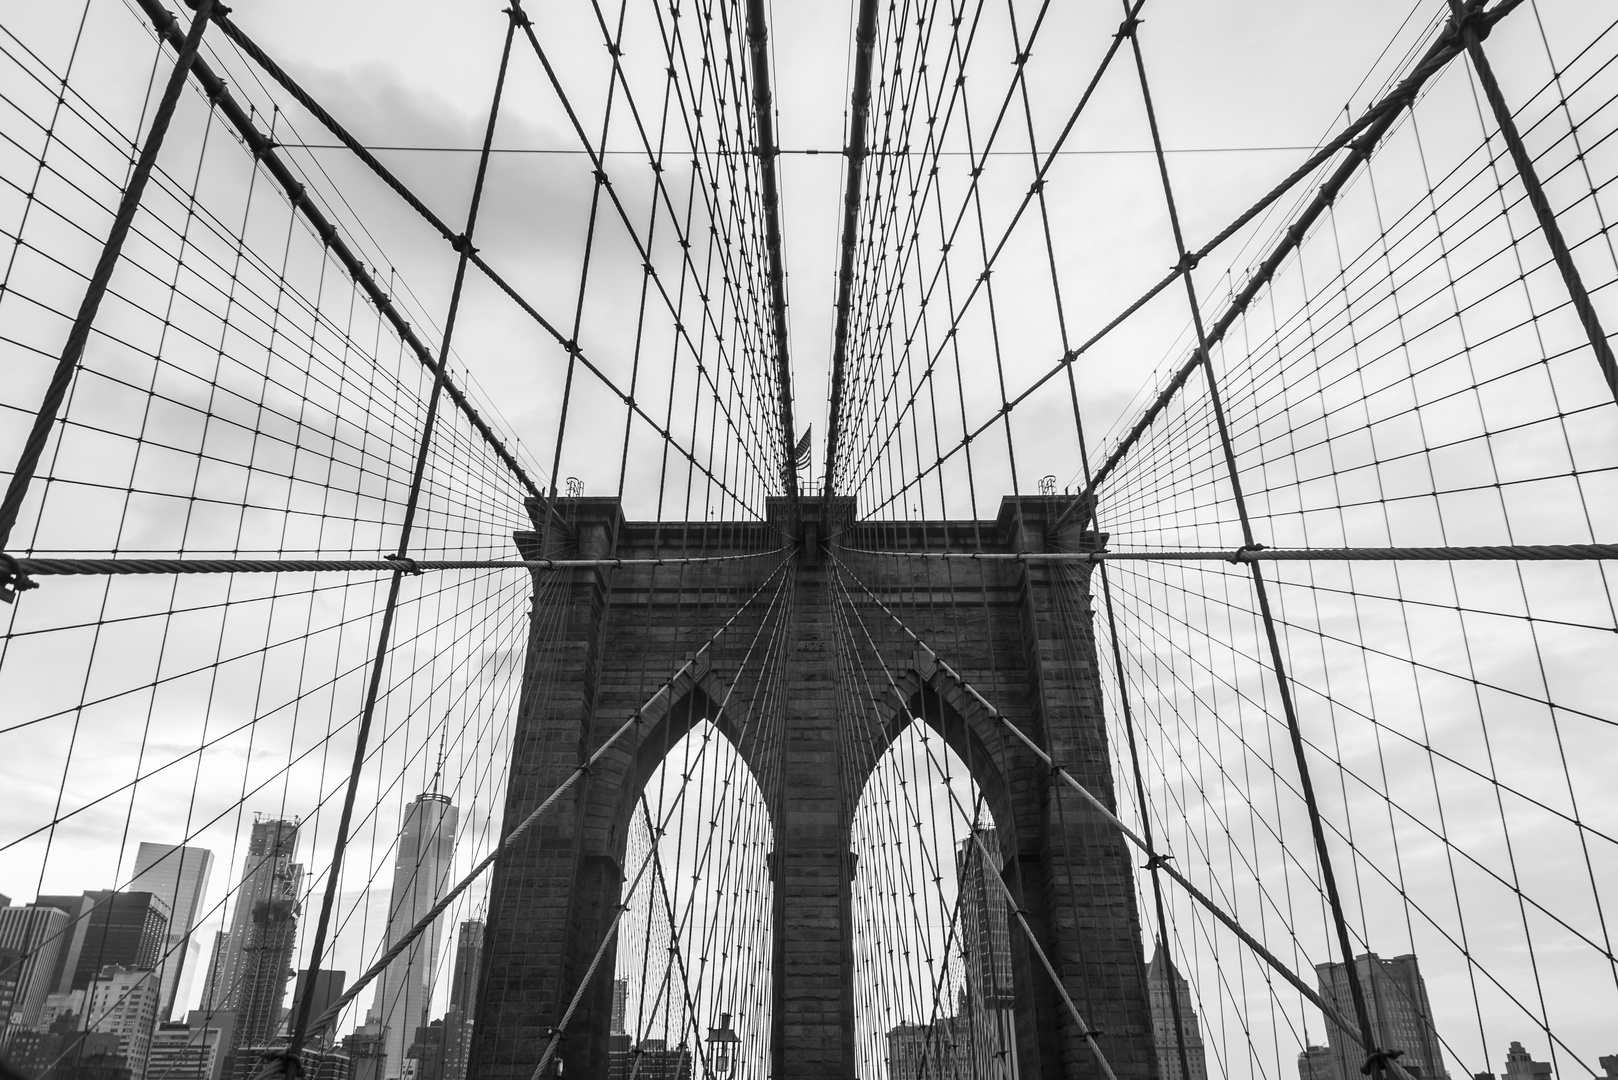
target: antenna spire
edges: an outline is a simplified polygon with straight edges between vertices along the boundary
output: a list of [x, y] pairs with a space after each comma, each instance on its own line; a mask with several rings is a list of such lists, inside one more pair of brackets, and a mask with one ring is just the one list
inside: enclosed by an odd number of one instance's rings
[[440, 793], [439, 789], [446, 753], [447, 727], [440, 732], [440, 744], [436, 768], [429, 786], [430, 793], [435, 795]]

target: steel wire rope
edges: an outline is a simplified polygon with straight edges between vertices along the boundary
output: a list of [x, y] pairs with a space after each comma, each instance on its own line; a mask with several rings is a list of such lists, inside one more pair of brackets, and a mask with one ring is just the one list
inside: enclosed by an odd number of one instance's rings
[[[979, 284], [987, 286], [989, 271], [1010, 238], [1032, 198], [1042, 189], [1044, 173], [1055, 160], [1056, 154], [1073, 128], [1117, 50], [1119, 40], [1114, 38], [1114, 43], [1102, 61], [1046, 159], [1045, 165], [1039, 169], [1035, 181], [1012, 216], [995, 248], [994, 256], [985, 255], [983, 274], [973, 283], [958, 309], [950, 300], [951, 315], [946, 340], [953, 340], [960, 324], [961, 317], [976, 295]], [[957, 214], [955, 224], [946, 231], [940, 218], [940, 229], [946, 236], [943, 250], [947, 254], [954, 245], [966, 213], [966, 204], [979, 197], [979, 186], [977, 182], [982, 173], [986, 160], [1019, 87], [1023, 87], [1027, 56], [1031, 53], [1048, 4], [1041, 9], [1033, 31], [1027, 43], [1027, 48], [1017, 45], [1016, 73], [1008, 87], [982, 155], [977, 155], [969, 144], [967, 154], [977, 163], [970, 171], [972, 182]], [[933, 281], [923, 290], [920, 305], [924, 310], [937, 283], [937, 270]], [[930, 354], [922, 377], [923, 381], [929, 380], [937, 362], [936, 354]], [[914, 392], [901, 409], [895, 421], [896, 426], [914, 402]], [[1131, 18], [1143, 5], [1145, 0], [1137, 0]], [[894, 427], [883, 441], [884, 446], [893, 436]], [[947, 259], [940, 259], [940, 267], [947, 263]], [[913, 336], [914, 330], [907, 333], [908, 338]], [[960, 63], [964, 71], [964, 57]], [[981, 238], [985, 247], [987, 238]]]
[[[942, 888], [941, 868], [935, 863], [930, 863], [928, 856], [942, 850], [936, 835], [937, 814], [928, 814], [935, 830], [929, 853], [929, 845], [921, 842], [918, 836], [917, 849], [924, 874], [932, 879], [945, 925], [951, 927], [949, 935], [952, 940], [959, 920], [960, 900], [956, 899], [954, 915], [949, 914], [950, 906]], [[880, 724], [880, 697], [871, 686], [869, 671], [856, 646], [852, 644], [852, 630], [846, 612], [840, 623], [846, 643], [842, 651], [846, 659], [857, 665], [865, 691], [865, 700], [869, 702], [871, 713], [862, 707], [854, 709], [857, 715], [863, 716], [869, 729], [874, 715]], [[901, 796], [898, 801], [902, 802], [914, 827], [919, 835], [923, 827], [921, 815], [916, 808], [916, 800], [909, 789], [920, 786], [913, 761], [909, 781], [905, 779], [903, 762], [907, 759], [902, 755], [897, 758], [901, 763], [896, 770]], [[922, 1060], [924, 1064], [939, 1021], [937, 1014], [942, 987], [948, 976], [948, 946], [946, 942], [943, 956], [944, 964], [934, 981], [933, 1006], [934, 1014], [928, 1025], [928, 1036], [922, 1052]], [[926, 926], [919, 911], [915, 909], [915, 884], [908, 880], [908, 860], [899, 862], [906, 872], [906, 890], [912, 902], [912, 916], [919, 925]], [[944, 787], [948, 788], [950, 782], [948, 770], [943, 768], [929, 752], [926, 756], [927, 769], [939, 768]], [[890, 822], [891, 842], [896, 856], [903, 847], [896, 822]], [[892, 793], [879, 791], [879, 804], [888, 805], [895, 799]], [[917, 729], [918, 737], [925, 747], [928, 736], [924, 727]], [[885, 780], [886, 774], [878, 763], [877, 774]], [[844, 604], [852, 605], [852, 598], [845, 593]], [[982, 795], [980, 791], [976, 799], [981, 806]], [[899, 921], [896, 913], [892, 918], [896, 925]], [[912, 986], [912, 998], [916, 997], [916, 988]], [[971, 1029], [970, 1034], [975, 1039], [976, 1031]], [[937, 942], [928, 942], [929, 949]], [[991, 949], [991, 972], [993, 965], [993, 957]], [[911, 970], [906, 966], [907, 976]], [[928, 963], [934, 959], [929, 955]], [[912, 1005], [921, 1004], [913, 1000]]]
[[[1511, 888], [1510, 883], [1486, 867], [1471, 854], [1459, 848], [1413, 813], [1404, 807], [1398, 807], [1414, 824], [1419, 825], [1438, 836], [1443, 843], [1447, 851], [1451, 852], [1459, 850], [1461, 855], [1485, 873], [1491, 876], [1502, 885]], [[1480, 968], [1488, 979], [1510, 1000], [1532, 1016], [1531, 1011], [1518, 1000], [1499, 978], [1486, 969]], [[1408, 907], [1423, 915], [1430, 925], [1440, 933], [1447, 937], [1449, 932], [1436, 918], [1430, 915], [1419, 905], [1405, 897]], [[1564, 928], [1577, 935], [1578, 931], [1556, 916], [1533, 901], [1529, 901], [1539, 908], [1548, 917], [1560, 923]], [[1374, 786], [1363, 780], [1350, 771], [1349, 775], [1364, 786], [1373, 794], [1379, 794]], [[1328, 820], [1327, 825], [1338, 837], [1346, 839], [1340, 829], [1333, 823]], [[1329, 761], [1333, 761], [1340, 769], [1344, 768], [1341, 764], [1323, 753], [1319, 748], [1310, 743], [1309, 746], [1319, 752]], [[1387, 878], [1380, 868], [1373, 863], [1370, 867], [1391, 884], [1394, 884], [1391, 878]], [[1283, 843], [1280, 849], [1287, 858], [1297, 859]], [[1249, 866], [1250, 871], [1255, 875], [1256, 881], [1257, 867]], [[1599, 948], [1593, 941], [1585, 938], [1586, 943]], [[1259, 888], [1261, 895], [1265, 894], [1263, 887], [1260, 883]], [[1470, 951], [1463, 948], [1462, 953], [1470, 956]], [[1275, 772], [1276, 779], [1281, 779], [1279, 772]], [[1290, 789], [1293, 794], [1297, 794], [1296, 789]], [[1298, 863], [1300, 870], [1304, 869], [1301, 863]], [[1392, 802], [1383, 795], [1384, 801]], [[1217, 711], [1211, 709], [1216, 717]], [[1200, 745], [1201, 741], [1199, 735], [1198, 740]]]
[[[1143, 847], [1143, 840], [1028, 737], [939, 658], [935, 660], [941, 670], [967, 692], [975, 697], [987, 715], [1009, 730], [1026, 749], [1055, 771], [1055, 775], [1084, 798], [1116, 830], [1137, 847]], [[1162, 869], [1201, 905], [1239, 936], [1279, 974], [1290, 982], [1324, 1012], [1331, 1016], [1333, 1009], [1235, 921], [1174, 868], [1164, 863]], [[936, 658], [936, 654], [871, 593], [869, 587], [849, 571], [850, 578], [920, 647]], [[1390, 1060], [1387, 1066], [1402, 1078], [1407, 1075], [1396, 1060]], [[1353, 1038], [1352, 1021], [1339, 1024]], [[848, 568], [839, 562], [839, 567], [848, 573]]]
[[[1424, 82], [1457, 54], [1456, 45], [1442, 36], [1434, 42], [1427, 57], [1390, 93], [1368, 109], [1360, 118], [1315, 153], [1307, 161], [1194, 254], [1193, 261], [1199, 261], [1256, 217], [1261, 211], [1344, 148], [1352, 151], [1310, 207], [1323, 206], [1329, 190], [1353, 173], [1352, 165], [1365, 155], [1366, 139], [1373, 131], [1379, 135], [1412, 102]], [[1038, 388], [1104, 338], [1182, 274], [1177, 267], [1142, 296], [1011, 401], [1012, 408], [1026, 400]], [[1132, 435], [1126, 436], [1096, 472], [1095, 483], [1101, 483], [1133, 441], [1183, 383], [1197, 361], [1195, 356], [1184, 364], [1144, 412]], [[1211, 337], [1215, 340], [1223, 334], [1222, 326], [1246, 305], [1281, 257], [1301, 236], [1303, 227], [1297, 224], [1256, 273], [1250, 274], [1241, 294], [1213, 327]], [[1502, 19], [1521, 0], [1503, 0], [1487, 13], [1491, 21]], [[965, 438], [948, 452], [947, 457], [970, 446], [970, 438]], [[905, 491], [938, 467], [936, 463], [907, 485]]]
[[341, 996], [332, 1002], [312, 1024], [314, 1028], [323, 1027], [377, 975], [395, 955], [406, 947], [428, 927], [445, 906], [462, 892], [506, 851], [510, 850], [539, 817], [618, 741], [640, 724], [647, 710], [671, 692], [675, 683], [695, 670], [695, 660], [711, 647], [713, 642], [727, 631], [739, 615], [749, 607], [788, 563], [785, 559], [770, 576], [693, 656], [640, 707], [581, 763], [568, 774], [568, 778], [506, 835], [498, 848], [483, 860], [453, 888], [386, 953]]
[[[1037, 955], [1068, 1011], [1077, 1024], [1080, 1036], [1086, 1043], [1099, 1068], [1111, 1080], [1117, 1080], [1097, 1042], [1097, 1033], [1088, 1027], [1022, 913], [1016, 906], [1016, 898], [1008, 885], [996, 877], [1014, 916]], [[889, 669], [884, 665], [884, 673], [901, 710], [908, 712], [908, 706]], [[971, 822], [953, 791], [949, 791], [950, 802], [970, 826]], [[974, 833], [972, 838], [985, 861], [992, 861], [992, 857], [978, 836]], [[879, 659], [880, 654], [863, 623], [856, 614], [856, 619]]]
[[[650, 262], [650, 253], [635, 229], [626, 209], [611, 184], [598, 153], [585, 134], [570, 101], [563, 90], [547, 53], [533, 32], [531, 25], [524, 25], [524, 32], [558, 96], [558, 100], [587, 151], [598, 179], [598, 187], [604, 188], [625, 230], [643, 261]], [[651, 276], [658, 284], [659, 293], [673, 314], [673, 306], [665, 286], [654, 269]], [[690, 346], [690, 340], [686, 331], [677, 327], [677, 334]], [[728, 425], [740, 436], [729, 413], [725, 410]], [[682, 246], [686, 266], [691, 267], [688, 250]], [[579, 353], [574, 344], [570, 350], [570, 360]], [[718, 400], [718, 387], [710, 380], [709, 384]], [[640, 129], [644, 140], [644, 129]], [[661, 186], [661, 175], [657, 181]]]
[[[598, 967], [605, 950], [617, 933], [617, 928], [627, 905], [620, 903], [616, 913], [602, 939], [586, 972], [579, 982], [566, 1009], [557, 1023], [552, 1029], [550, 1038], [532, 1074], [536, 1078], [543, 1075], [557, 1049], [559, 1043]], [[674, 797], [674, 805], [668, 808], [654, 832], [646, 857], [627, 891], [632, 897], [641, 876], [657, 854], [657, 833], [665, 829], [682, 802], [690, 786], [691, 774], [688, 764], [688, 771], [682, 775], [682, 782]], [[671, 680], [616, 733], [613, 738], [636, 725], [651, 703], [667, 693], [674, 680]], [[738, 676], [745, 670], [763, 630], [764, 623], [768, 621], [767, 617], [762, 620], [759, 629], [749, 643], [738, 671]], [[519, 832], [534, 820], [547, 804], [543, 804], [540, 808], [530, 815], [505, 842], [509, 845]], [[784, 577], [771, 598], [770, 611], [778, 603], [789, 579]], [[718, 704], [721, 712], [728, 703], [738, 681], [733, 679], [727, 690], [724, 701]], [[592, 761], [600, 757], [611, 743], [610, 739], [600, 747], [592, 757]], [[575, 779], [586, 766], [582, 766], [571, 775]], [[782, 622], [776, 620], [776, 634], [780, 632]], [[699, 759], [707, 746], [706, 741], [698, 753]], [[558, 789], [552, 800], [568, 785], [564, 784], [563, 789]], [[660, 811], [664, 809], [662, 805], [662, 794], [660, 790]], [[677, 941], [670, 949], [677, 952]], [[731, 763], [732, 769], [737, 758], [733, 758]], [[687, 669], [691, 666], [688, 660]], [[671, 919], [671, 935], [673, 934]]]

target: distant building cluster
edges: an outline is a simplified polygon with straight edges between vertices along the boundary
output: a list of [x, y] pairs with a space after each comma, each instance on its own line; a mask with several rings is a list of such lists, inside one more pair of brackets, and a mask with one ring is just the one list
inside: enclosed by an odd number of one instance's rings
[[614, 979], [608, 1045], [608, 1078], [613, 1080], [691, 1080], [694, 1074], [694, 1059], [691, 1049], [683, 1041], [670, 1048], [666, 1039], [644, 1038], [637, 1042], [626, 1030], [628, 990], [630, 985], [626, 979]]
[[[1400, 1051], [1397, 1064], [1417, 1080], [1449, 1080], [1425, 982], [1416, 956], [1408, 954], [1385, 959], [1372, 952], [1357, 957], [1353, 964], [1373, 1037], [1380, 1049]], [[1327, 1046], [1310, 1045], [1298, 1056], [1299, 1080], [1363, 1080], [1362, 1066], [1367, 1058], [1361, 1042], [1327, 1018]], [[1357, 1016], [1347, 963], [1326, 963], [1315, 966], [1320, 995], [1345, 1018]], [[1472, 1080], [1555, 1080], [1552, 1064], [1534, 1060], [1519, 1041], [1510, 1042], [1502, 1076], [1487, 1072], [1473, 1074]], [[1618, 1080], [1618, 1055], [1599, 1058], [1606, 1077]]]
[[999, 880], [1004, 864], [995, 828], [977, 828], [956, 846], [961, 960], [965, 981], [954, 1004], [955, 1014], [939, 1016], [924, 1024], [899, 1024], [887, 1033], [887, 1069], [890, 1080], [939, 1080], [970, 1077], [982, 1080], [1015, 1080], [1019, 1075], [1015, 1026], [1015, 995], [1009, 914]]
[[[357, 1030], [340, 1040], [320, 1016], [343, 995], [348, 974], [337, 970], [294, 971], [305, 869], [297, 860], [299, 822], [259, 817], [253, 822], [230, 917], [204, 964], [195, 932], [213, 862], [212, 853], [201, 848], [141, 843], [129, 888], [43, 896], [19, 906], [0, 895], [0, 1057], [21, 1074], [44, 1080], [250, 1080], [287, 1049], [294, 1024], [308, 1023], [300, 1058], [305, 1080], [465, 1080], [485, 926], [478, 919], [460, 923], [446, 1015], [429, 1020], [433, 976], [440, 962], [441, 932], [436, 924], [411, 942], [375, 982], [372, 1002]], [[397, 845], [384, 948], [392, 948], [449, 888], [459, 811], [447, 796], [423, 793], [409, 806]], [[204, 980], [199, 1009], [184, 1010], [197, 976]]]

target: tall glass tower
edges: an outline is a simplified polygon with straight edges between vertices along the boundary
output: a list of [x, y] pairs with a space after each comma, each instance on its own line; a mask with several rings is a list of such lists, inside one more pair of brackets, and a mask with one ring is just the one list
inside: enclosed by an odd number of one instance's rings
[[181, 978], [188, 963], [195, 918], [203, 909], [203, 899], [212, 865], [212, 852], [199, 848], [142, 842], [139, 846], [136, 864], [136, 874], [130, 885], [132, 891], [147, 891], [158, 895], [169, 905], [171, 912], [160, 972], [159, 1020], [166, 1020], [172, 1017]]
[[[399, 838], [389, 905], [386, 945], [390, 949], [448, 891], [459, 812], [447, 796], [435, 792], [420, 794], [407, 810]], [[432, 983], [439, 962], [440, 926], [437, 921], [392, 962], [377, 982], [377, 991], [367, 1020], [385, 1027], [382, 1080], [392, 1080], [400, 1076], [417, 1028], [427, 1026]]]

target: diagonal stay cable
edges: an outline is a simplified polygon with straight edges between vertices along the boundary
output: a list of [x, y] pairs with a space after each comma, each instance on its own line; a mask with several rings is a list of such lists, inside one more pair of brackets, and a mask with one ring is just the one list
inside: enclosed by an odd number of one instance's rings
[[[1074, 1003], [1065, 985], [1024, 916], [1011, 889], [999, 874], [985, 874], [984, 879], [996, 882], [1008, 905], [1061, 998], [1098, 1065], [1108, 1080], [1118, 1080], [1096, 1038], [1097, 1033], [1088, 1025]], [[882, 667], [891, 691], [897, 700], [899, 711], [913, 723], [921, 722], [909, 713], [908, 700], [894, 678], [868, 628], [859, 614], [839, 573], [838, 578], [850, 610]], [[969, 827], [974, 823], [950, 786], [946, 790], [950, 801]], [[972, 829], [972, 838], [986, 864], [992, 864], [993, 857], [984, 844], [976, 829]], [[833, 555], [840, 569], [847, 568]]]
[[[556, 1026], [551, 1029], [549, 1041], [532, 1075], [535, 1080], [542, 1076], [566, 1034], [566, 1030], [592, 981], [607, 948], [615, 937], [623, 915], [628, 909], [627, 901], [620, 904], [586, 972], [580, 981], [567, 1008]], [[766, 652], [772, 651], [782, 638], [786, 620], [770, 618], [787, 587], [791, 577], [783, 575], [737, 669], [736, 676], [730, 680], [725, 694], [715, 711], [716, 715], [724, 713], [741, 680], [740, 675], [746, 671], [766, 626], [773, 622], [774, 626]], [[661, 835], [680, 808], [696, 771], [693, 762], [688, 762], [681, 784], [660, 822], [651, 829], [652, 842], [644, 859], [634, 878], [621, 895], [632, 896], [647, 868], [651, 866], [657, 853], [657, 838]], [[616, 733], [583, 765], [579, 766], [569, 779], [569, 783], [596, 761], [613, 741], [631, 726], [639, 723], [646, 708], [661, 697], [679, 677], [679, 672]], [[518, 828], [524, 828], [540, 813], [537, 808]], [[732, 772], [741, 758], [736, 754], [728, 764]], [[559, 788], [545, 803], [550, 804], [563, 789]], [[708, 748], [705, 742], [697, 757], [699, 761]], [[753, 715], [750, 707], [746, 721], [749, 725]], [[430, 922], [435, 912], [430, 912], [424, 922]], [[681, 673], [692, 666], [693, 661], [688, 661]], [[670, 928], [673, 935], [675, 925], [671, 917]], [[677, 944], [671, 951], [678, 954]], [[740, 615], [740, 610], [731, 619]], [[644, 794], [641, 801], [644, 809]]]
[[[1183, 888], [1194, 900], [1241, 940], [1278, 974], [1320, 1010], [1349, 1037], [1361, 1043], [1357, 1025], [1311, 987], [1166, 860], [1172, 856], [1152, 854], [1145, 841], [1070, 773], [994, 706], [899, 618], [851, 569], [833, 554], [832, 558], [849, 577], [936, 665], [939, 670], [973, 699], [988, 717], [1004, 729], [1053, 772], [1052, 776], [1069, 787], [1082, 798], [1110, 825], [1135, 847], [1148, 853], [1158, 868]], [[1402, 1080], [1414, 1080], [1395, 1059], [1389, 1059], [1385, 1064]]]
[[[329, 248], [425, 368], [432, 369], [435, 360], [432, 353], [406, 321], [384, 289], [378, 283], [275, 150], [275, 143], [258, 130], [249, 113], [235, 99], [224, 80], [200, 57], [191, 67], [191, 73], [215, 108], [221, 111], [237, 130], [249, 150], [282, 187], [289, 201], [302, 213], [321, 240]], [[535, 498], [543, 493], [461, 390], [445, 375], [445, 392], [512, 473]], [[136, 0], [164, 39], [173, 43], [178, 33], [158, 0]]]
[[504, 840], [451, 889], [352, 985], [309, 1026], [317, 1031], [335, 1020], [344, 1008], [399, 955], [430, 927], [440, 914], [445, 910], [503, 855], [507, 854], [542, 815], [629, 732], [643, 722], [647, 711], [666, 698], [672, 701], [679, 681], [693, 678], [704, 656], [791, 562], [790, 556], [781, 561], [764, 581], [689, 658], [583, 762], [506, 836]]
[[[237, 104], [223, 81], [200, 59], [193, 72], [206, 93], [223, 109], [254, 152], [269, 169], [345, 267], [424, 364], [430, 365], [430, 353], [384, 292], [278, 156], [272, 143], [255, 130], [246, 112]], [[402, 184], [393, 174], [228, 19], [218, 21], [226, 34], [396, 192], [457, 250], [465, 242]], [[646, 411], [480, 255], [472, 248], [466, 258], [560, 345], [576, 352], [578, 361], [612, 394], [624, 402], [653, 430], [713, 482], [734, 497], [729, 487], [698, 461], [693, 451], [680, 444], [674, 434]], [[446, 386], [453, 399], [533, 497], [544, 498], [542, 493], [453, 382]], [[137, 0], [149, 13], [162, 10], [158, 0]]]
[[[1451, 27], [1440, 34], [1406, 77], [1257, 201], [1185, 260], [1194, 266], [1342, 150], [1349, 151], [1214, 323], [1206, 329], [1210, 347], [1218, 343], [1302, 240], [1310, 225], [1320, 216], [1367, 159], [1398, 117], [1414, 104], [1425, 84], [1465, 49], [1463, 43]], [[1101, 485], [1179, 391], [1201, 361], [1195, 353], [1181, 365], [1099, 467], [1083, 494], [1086, 498]], [[1051, 379], [1059, 375], [1190, 269], [1183, 262], [1003, 406], [1008, 411], [1022, 404]], [[870, 512], [876, 512], [905, 494], [1002, 418], [998, 410]], [[1492, 26], [1516, 8], [1523, 0], [1500, 0], [1492, 7], [1482, 10], [1482, 0], [1469, 0], [1482, 26]]]

